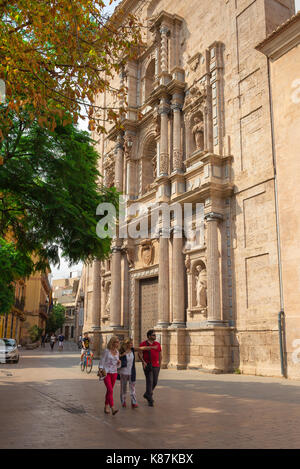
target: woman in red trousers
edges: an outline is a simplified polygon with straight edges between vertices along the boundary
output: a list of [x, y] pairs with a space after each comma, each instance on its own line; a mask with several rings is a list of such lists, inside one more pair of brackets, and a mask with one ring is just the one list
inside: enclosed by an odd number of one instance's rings
[[111, 409], [113, 415], [115, 415], [119, 410], [114, 408], [113, 393], [114, 386], [117, 378], [117, 369], [121, 363], [119, 359], [119, 340], [117, 336], [113, 336], [108, 343], [106, 348], [100, 360], [99, 365], [99, 371], [101, 375], [104, 369], [106, 375], [104, 381], [105, 385], [107, 389], [105, 400], [105, 404], [104, 413], [109, 414]]

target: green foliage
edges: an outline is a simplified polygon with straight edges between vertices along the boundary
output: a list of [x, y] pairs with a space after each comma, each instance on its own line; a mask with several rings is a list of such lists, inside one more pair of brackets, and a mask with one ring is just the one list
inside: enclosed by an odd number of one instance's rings
[[61, 121], [57, 121], [57, 126], [53, 132], [41, 127], [37, 121], [30, 123], [26, 112], [21, 119], [14, 117], [13, 129], [0, 147], [0, 155], [3, 159], [3, 164], [0, 168], [0, 235], [4, 236], [9, 230], [13, 230], [17, 249], [23, 252], [35, 252], [39, 258], [36, 268], [44, 268], [49, 261], [55, 264], [59, 263], [58, 248], [62, 248], [62, 254], [72, 263], [106, 257], [110, 248], [110, 239], [98, 239], [96, 232], [96, 208], [102, 202], [112, 202], [117, 208], [118, 194], [115, 189], [98, 189], [101, 177], [97, 169], [98, 155], [87, 132], [80, 131], [72, 124], [63, 126]]
[[0, 238], [0, 314], [5, 314], [9, 312], [14, 301], [14, 285], [17, 280], [29, 276], [33, 268], [33, 263], [29, 255], [25, 252], [21, 252], [17, 250], [13, 242], [8, 242], [1, 237]]
[[58, 303], [58, 304], [54, 305], [51, 313], [47, 321], [46, 328], [46, 333], [49, 334], [53, 333], [62, 327], [65, 322], [65, 312], [66, 310], [64, 306]]
[[[13, 124], [7, 137], [0, 144], [0, 234], [2, 238], [0, 254], [0, 314], [8, 312], [13, 303], [14, 295], [14, 280], [27, 276], [33, 271], [46, 269], [50, 263], [59, 264], [58, 252], [60, 247], [63, 255], [71, 264], [105, 258], [109, 254], [111, 238], [99, 239], [96, 233], [97, 222], [96, 209], [100, 203], [112, 203], [118, 210], [118, 194], [115, 189], [99, 188], [102, 180], [97, 168], [98, 155], [87, 132], [78, 130], [73, 124], [67, 124], [58, 119], [56, 128], [52, 131], [40, 126], [36, 119], [33, 123], [25, 111], [20, 118], [11, 113]], [[13, 242], [8, 244], [3, 240], [9, 238], [13, 232]], [[69, 116], [63, 116], [65, 121]]]
[[34, 325], [29, 329], [29, 333], [30, 339], [32, 343], [37, 342], [41, 337], [43, 330], [36, 325]]

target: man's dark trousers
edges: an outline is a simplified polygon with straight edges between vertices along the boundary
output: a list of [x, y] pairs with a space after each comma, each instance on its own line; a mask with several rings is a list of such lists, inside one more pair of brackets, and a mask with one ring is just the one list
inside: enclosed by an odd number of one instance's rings
[[149, 402], [149, 403], [153, 403], [153, 391], [156, 386], [158, 381], [158, 377], [160, 369], [160, 367], [153, 367], [153, 365], [151, 370], [144, 370], [145, 375], [146, 379], [146, 391], [145, 396]]

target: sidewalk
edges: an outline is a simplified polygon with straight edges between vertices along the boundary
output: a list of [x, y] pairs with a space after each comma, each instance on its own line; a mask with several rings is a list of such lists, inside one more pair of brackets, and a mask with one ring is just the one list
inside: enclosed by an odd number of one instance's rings
[[[0, 428], [0, 447], [5, 448], [108, 448], [113, 449], [148, 448], [153, 449], [200, 448], [300, 448], [300, 381], [230, 374], [214, 375], [192, 370], [161, 370], [158, 385], [154, 393], [155, 406], [151, 409], [142, 397], [145, 390], [145, 379], [141, 366], [137, 363], [137, 392], [139, 408], [131, 410], [129, 392], [126, 409], [120, 408], [119, 387], [117, 382], [114, 392], [115, 405], [121, 409], [116, 416], [103, 414], [105, 385], [96, 378], [98, 359], [91, 374], [81, 372], [79, 366], [80, 351], [70, 345], [70, 350], [52, 352], [48, 349], [22, 352], [19, 364], [0, 366], [0, 412], [2, 424]], [[10, 433], [5, 432], [7, 428], [11, 429]]]

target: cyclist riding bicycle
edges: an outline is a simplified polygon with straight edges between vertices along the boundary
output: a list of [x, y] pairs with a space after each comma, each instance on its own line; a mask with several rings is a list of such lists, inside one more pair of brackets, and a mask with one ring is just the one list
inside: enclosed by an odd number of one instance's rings
[[82, 363], [85, 353], [89, 353], [93, 358], [93, 354], [90, 350], [90, 347], [91, 341], [89, 337], [88, 336], [88, 332], [84, 333], [84, 336], [82, 340], [81, 360]]

